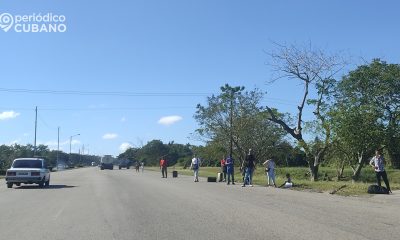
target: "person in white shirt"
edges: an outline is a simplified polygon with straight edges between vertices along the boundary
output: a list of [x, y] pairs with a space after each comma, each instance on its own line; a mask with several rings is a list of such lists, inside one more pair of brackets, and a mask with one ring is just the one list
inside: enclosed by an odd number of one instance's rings
[[384, 158], [381, 154], [381, 152], [380, 150], [376, 150], [375, 152], [375, 156], [373, 157], [372, 158], [369, 164], [371, 165], [374, 170], [376, 174], [377, 182], [378, 186], [381, 186], [381, 177], [385, 183], [387, 189], [391, 194], [391, 190], [389, 184], [388, 178], [386, 172], [384, 168]]
[[199, 182], [198, 175], [200, 164], [200, 160], [195, 155], [192, 159], [191, 165], [190, 167], [194, 172], [194, 182]]
[[141, 162], [140, 167], [142, 174], [144, 171], [144, 162]]
[[268, 186], [270, 186], [270, 181], [276, 188], [275, 175], [275, 163], [272, 157], [271, 159], [267, 160], [262, 164], [265, 165], [266, 170], [267, 182]]

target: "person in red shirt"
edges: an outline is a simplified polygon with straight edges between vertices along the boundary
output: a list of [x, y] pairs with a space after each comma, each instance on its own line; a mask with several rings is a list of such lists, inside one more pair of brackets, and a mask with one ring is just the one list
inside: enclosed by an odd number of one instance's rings
[[162, 174], [162, 178], [167, 178], [167, 164], [168, 166], [167, 160], [166, 160], [163, 158], [161, 158], [160, 163], [160, 167]]
[[220, 160], [221, 172], [223, 174], [222, 181], [224, 182], [226, 181], [226, 177], [227, 169], [225, 157], [224, 157]]

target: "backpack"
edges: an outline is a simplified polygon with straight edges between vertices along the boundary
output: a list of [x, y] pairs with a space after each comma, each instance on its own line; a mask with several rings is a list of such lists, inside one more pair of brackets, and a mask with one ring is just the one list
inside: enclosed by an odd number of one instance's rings
[[389, 194], [389, 191], [384, 187], [376, 185], [370, 185], [368, 188], [368, 193], [371, 194]]
[[192, 168], [193, 170], [197, 170], [199, 168], [198, 164], [193, 164]]

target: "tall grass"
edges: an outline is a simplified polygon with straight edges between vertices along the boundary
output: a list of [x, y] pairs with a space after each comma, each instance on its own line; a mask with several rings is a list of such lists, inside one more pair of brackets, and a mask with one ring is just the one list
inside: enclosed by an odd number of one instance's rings
[[[285, 167], [276, 169], [276, 179], [277, 187], [284, 183], [286, 173], [290, 174], [295, 186], [293, 189], [307, 191], [311, 191], [325, 193], [332, 193], [334, 190], [336, 194], [343, 195], [362, 195], [367, 193], [368, 185], [375, 184], [376, 180], [374, 171], [368, 167], [364, 168], [361, 173], [360, 181], [354, 182], [351, 179], [352, 173], [352, 169], [345, 169], [342, 179], [338, 180], [336, 176], [336, 169], [329, 167], [320, 167], [319, 172], [320, 180], [314, 182], [310, 180], [308, 167]], [[386, 169], [390, 184], [392, 190], [400, 189], [400, 170]], [[264, 168], [258, 167], [255, 172], [253, 178], [253, 184], [264, 186], [266, 186], [267, 181]], [[220, 169], [219, 167], [201, 167], [198, 174], [203, 177], [216, 176]], [[175, 168], [180, 174], [189, 175], [193, 175], [192, 171], [189, 169], [184, 169], [180, 167]], [[242, 183], [242, 175], [239, 171], [239, 168], [235, 168], [235, 181], [238, 183]], [[169, 167], [169, 171], [172, 171], [173, 167]], [[153, 168], [153, 170], [158, 170], [158, 168]]]

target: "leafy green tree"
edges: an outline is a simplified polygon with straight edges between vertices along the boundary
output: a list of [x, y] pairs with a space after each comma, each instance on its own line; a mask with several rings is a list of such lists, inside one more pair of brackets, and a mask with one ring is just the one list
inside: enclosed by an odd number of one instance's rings
[[221, 93], [218, 95], [213, 95], [207, 98], [207, 104], [203, 106], [199, 104], [194, 118], [198, 121], [199, 127], [196, 131], [200, 138], [208, 144], [213, 144], [215, 149], [219, 149], [216, 156], [209, 156], [215, 159], [220, 159], [223, 155], [228, 157], [231, 153], [237, 160], [243, 160], [249, 149], [253, 149], [254, 156], [260, 160], [266, 157], [273, 146], [281, 141], [285, 133], [275, 124], [267, 120], [265, 116], [266, 112], [259, 106], [264, 94], [257, 89], [250, 91], [244, 91], [245, 87], [232, 87], [227, 84], [221, 88]]
[[172, 142], [165, 144], [160, 140], [152, 140], [140, 148], [129, 148], [123, 153], [118, 156], [119, 159], [125, 158], [129, 159], [133, 161], [143, 161], [147, 165], [153, 166], [158, 165], [161, 157], [167, 159], [170, 166], [174, 165], [179, 162], [179, 164], [184, 165], [187, 159], [191, 159], [192, 154], [192, 146], [189, 144], [179, 144]]
[[[361, 111], [362, 115], [353, 120], [359, 122], [361, 118], [367, 122], [366, 118], [376, 126], [381, 125], [382, 136], [372, 139], [378, 139], [382, 142], [379, 144], [371, 140], [372, 145], [371, 148], [375, 148], [380, 145], [385, 145], [391, 161], [394, 167], [400, 168], [400, 64], [390, 64], [375, 58], [370, 64], [360, 66], [355, 70], [346, 75], [340, 83], [338, 89], [338, 100], [341, 105], [349, 106], [354, 106], [346, 113], [351, 114], [354, 110]], [[359, 129], [361, 133], [363, 130], [369, 132], [378, 131], [374, 127], [370, 130], [366, 129]]]
[[374, 110], [370, 105], [366, 105], [358, 106], [351, 103], [346, 105], [344, 102], [339, 102], [331, 113], [332, 115], [332, 124], [334, 144], [336, 154], [341, 156], [339, 160], [343, 164], [339, 167], [343, 169], [345, 163], [348, 162], [353, 170], [353, 179], [358, 181], [362, 169], [370, 157], [374, 155], [374, 150], [381, 144], [384, 138], [382, 127], [378, 120], [379, 118], [379, 113]]

